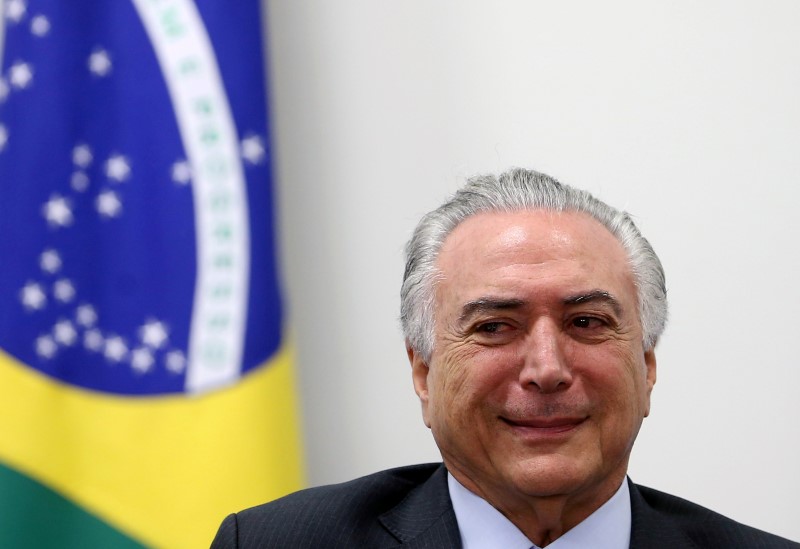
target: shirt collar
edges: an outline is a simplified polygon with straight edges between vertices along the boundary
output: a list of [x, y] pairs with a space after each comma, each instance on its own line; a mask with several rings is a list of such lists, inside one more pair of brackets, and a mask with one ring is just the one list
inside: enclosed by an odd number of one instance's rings
[[[529, 549], [537, 547], [510, 521], [486, 501], [467, 489], [448, 472], [448, 489], [457, 520], [462, 541], [463, 549]], [[627, 481], [623, 481], [619, 489], [609, 500], [583, 521], [547, 546], [547, 549], [628, 549], [630, 540], [631, 514], [630, 494]]]

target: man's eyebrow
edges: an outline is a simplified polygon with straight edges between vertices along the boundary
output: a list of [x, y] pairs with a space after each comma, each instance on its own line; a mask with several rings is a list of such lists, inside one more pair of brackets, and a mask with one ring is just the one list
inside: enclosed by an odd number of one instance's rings
[[485, 297], [465, 303], [461, 310], [459, 318], [459, 322], [465, 322], [477, 314], [489, 311], [496, 311], [514, 309], [519, 309], [525, 305], [524, 301], [517, 299], [507, 299], [501, 298]]
[[564, 305], [572, 305], [596, 302], [602, 302], [611, 306], [617, 316], [622, 316], [623, 310], [619, 301], [608, 292], [601, 290], [591, 290], [593, 291], [568, 297], [563, 300]]

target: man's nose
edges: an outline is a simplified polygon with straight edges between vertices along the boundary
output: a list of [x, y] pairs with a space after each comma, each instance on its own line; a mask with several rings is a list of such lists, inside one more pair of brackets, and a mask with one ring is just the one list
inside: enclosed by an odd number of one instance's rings
[[566, 389], [572, 382], [572, 373], [564, 354], [558, 324], [550, 319], [543, 318], [536, 322], [525, 341], [523, 361], [523, 365], [520, 375], [520, 383], [525, 387], [532, 385], [536, 386], [541, 393], [550, 393]]

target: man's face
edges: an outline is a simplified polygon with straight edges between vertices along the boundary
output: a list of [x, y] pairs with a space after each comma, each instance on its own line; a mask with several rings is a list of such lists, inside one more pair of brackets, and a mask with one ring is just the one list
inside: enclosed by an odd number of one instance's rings
[[626, 474], [629, 454], [642, 421], [649, 412], [650, 393], [656, 378], [654, 353], [643, 351], [636, 290], [623, 247], [602, 225], [585, 214], [529, 211], [510, 213], [483, 213], [467, 219], [447, 237], [437, 262], [442, 275], [435, 292], [435, 344], [429, 364], [410, 349], [415, 388], [421, 400], [425, 422], [430, 427], [450, 472], [463, 484], [501, 509], [533, 497], [565, 496], [577, 505], [599, 505], [614, 493]]

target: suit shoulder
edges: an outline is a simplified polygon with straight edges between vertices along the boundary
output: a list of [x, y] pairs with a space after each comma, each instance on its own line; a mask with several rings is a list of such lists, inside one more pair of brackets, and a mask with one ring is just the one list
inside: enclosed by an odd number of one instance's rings
[[354, 507], [367, 506], [378, 514], [382, 513], [381, 508], [390, 509], [406, 496], [410, 490], [426, 481], [441, 465], [437, 464], [423, 464], [385, 470], [342, 483], [320, 486], [301, 490], [267, 503], [237, 513], [241, 517], [265, 513], [293, 512], [297, 509], [334, 512], [338, 509], [352, 515]]
[[740, 523], [714, 511], [679, 497], [637, 484], [636, 489], [650, 509], [682, 531], [700, 547], [716, 547], [758, 549], [800, 549], [800, 544]]
[[[239, 544], [218, 544], [219, 547], [347, 547], [361, 540], [380, 540], [389, 535], [381, 525], [377, 518], [400, 503], [413, 489], [427, 481], [443, 465], [439, 464], [425, 464], [386, 470], [343, 483], [305, 489], [264, 504], [244, 510], [226, 519], [228, 530], [235, 530], [227, 537], [239, 539]], [[377, 543], [361, 546], [373, 546]]]

